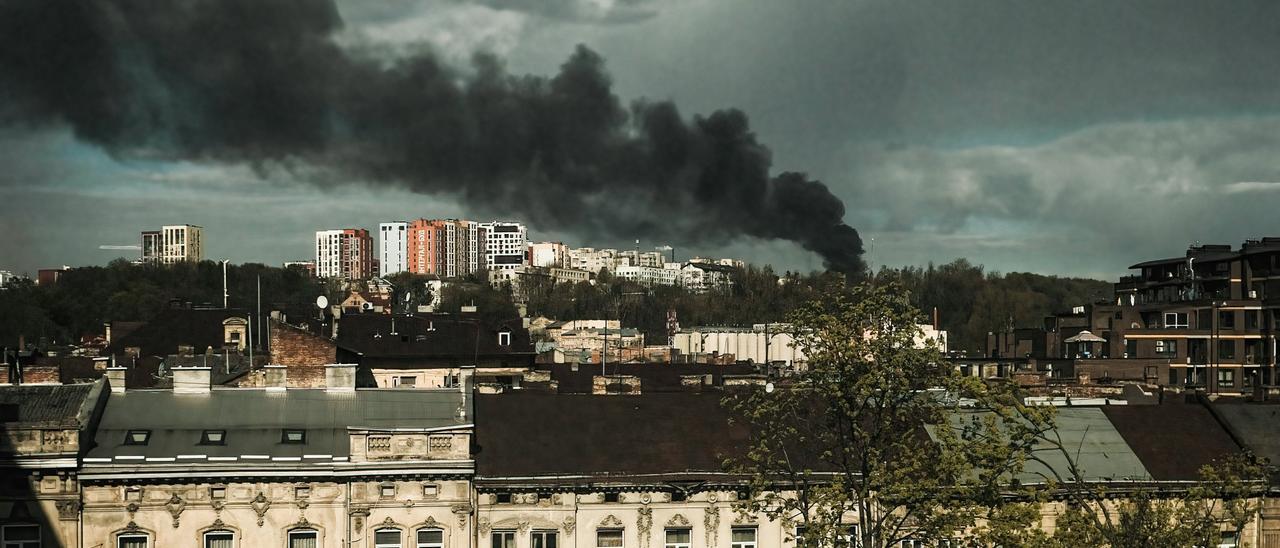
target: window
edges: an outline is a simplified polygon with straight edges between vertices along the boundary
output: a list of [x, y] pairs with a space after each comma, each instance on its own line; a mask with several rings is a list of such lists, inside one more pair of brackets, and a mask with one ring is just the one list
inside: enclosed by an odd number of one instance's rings
[[1234, 311], [1219, 311], [1219, 318], [1218, 329], [1230, 329], [1235, 327], [1235, 315]]
[[148, 430], [128, 430], [126, 436], [124, 443], [126, 445], [147, 445], [149, 441], [150, 431]]
[[916, 540], [912, 539], [904, 539], [899, 543], [900, 548], [925, 548], [923, 541]]
[[1125, 351], [1125, 358], [1137, 358], [1137, 340], [1124, 339]]
[[1244, 343], [1244, 351], [1245, 363], [1254, 364], [1262, 363], [1262, 345], [1260, 340], [1246, 340]]
[[1158, 357], [1177, 357], [1177, 341], [1174, 339], [1169, 339], [1167, 340], [1159, 340], [1155, 341], [1155, 352]]
[[511, 333], [506, 331], [498, 333], [498, 344], [501, 346], [509, 346], [511, 343]]
[[282, 431], [282, 436], [281, 443], [290, 444], [305, 444], [305, 430], [301, 429], [286, 429]]
[[423, 484], [423, 496], [431, 498], [437, 497], [439, 490], [437, 485], [429, 483], [427, 484]]
[[380, 485], [380, 496], [383, 498], [394, 498], [396, 495], [396, 485], [393, 483], [384, 483]]
[[417, 537], [416, 548], [444, 548], [443, 537], [443, 531], [440, 529], [422, 529], [417, 532]]
[[142, 498], [142, 490], [138, 487], [126, 487], [124, 491], [124, 500], [128, 502], [141, 502]]
[[400, 387], [412, 387], [416, 386], [416, 376], [398, 376], [393, 378], [393, 386]]
[[1183, 312], [1164, 312], [1164, 327], [1168, 329], [1179, 328], [1186, 328], [1189, 326], [1188, 321], [1188, 314]]
[[225, 445], [225, 438], [226, 430], [204, 430], [201, 436], [200, 445]]
[[375, 536], [374, 540], [375, 548], [401, 548], [402, 535], [400, 530], [396, 529], [380, 529], [375, 531]]
[[0, 528], [0, 540], [4, 548], [40, 548], [41, 544], [41, 531], [39, 526], [34, 524], [23, 524], [19, 525], [6, 525]]
[[491, 548], [516, 548], [515, 537], [515, 532], [506, 530], [502, 531], [496, 531], [496, 530], [491, 533]]
[[295, 499], [305, 499], [309, 497], [311, 492], [311, 487], [308, 485], [299, 485], [295, 487]]
[[1228, 369], [1220, 369], [1217, 373], [1217, 381], [1219, 386], [1229, 387], [1233, 387], [1235, 383], [1234, 379], [1235, 377], [1235, 371]]
[[233, 548], [234, 538], [233, 534], [229, 531], [213, 531], [204, 534], [204, 548]]
[[214, 486], [210, 488], [209, 494], [211, 499], [216, 500], [226, 499], [226, 490], [225, 486]]
[[731, 548], [757, 548], [756, 538], [757, 532], [755, 528], [737, 527], [731, 529]]
[[556, 531], [552, 530], [536, 530], [531, 533], [531, 548], [557, 548], [558, 544], [558, 535]]
[[1235, 358], [1236, 354], [1236, 341], [1232, 340], [1220, 340], [1218, 344], [1218, 358], [1224, 360], [1231, 360]]
[[148, 544], [148, 537], [144, 535], [120, 535], [117, 539], [117, 548], [147, 548]]
[[1261, 311], [1255, 310], [1246, 310], [1244, 312], [1245, 328], [1249, 330], [1258, 330], [1260, 325], [1259, 316]]
[[623, 545], [623, 530], [617, 529], [603, 529], [597, 531], [597, 548], [621, 548]]
[[288, 533], [288, 548], [318, 548], [318, 533], [313, 530], [295, 530]]
[[667, 529], [665, 532], [665, 541], [664, 548], [691, 548], [691, 531], [687, 528], [680, 529]]

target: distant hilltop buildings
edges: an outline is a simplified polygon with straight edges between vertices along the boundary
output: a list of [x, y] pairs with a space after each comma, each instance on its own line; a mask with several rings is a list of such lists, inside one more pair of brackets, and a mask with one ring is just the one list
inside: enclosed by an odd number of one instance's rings
[[[729, 286], [731, 271], [744, 266], [742, 260], [694, 258], [678, 263], [670, 247], [657, 248], [669, 252], [584, 247], [571, 248], [561, 242], [530, 242], [525, 224], [508, 221], [477, 222], [468, 220], [423, 218], [411, 221], [392, 221], [379, 224], [376, 257], [371, 234], [366, 229], [354, 228], [317, 231], [316, 236], [316, 260], [306, 269], [324, 278], [364, 279], [376, 276], [383, 277], [402, 272], [452, 278], [487, 272], [490, 282], [519, 285], [523, 276], [537, 275], [568, 282], [589, 281], [601, 272], [646, 285], [680, 285], [699, 292]], [[289, 263], [296, 268], [306, 263]]]
[[159, 231], [141, 231], [141, 259], [143, 263], [162, 264], [172, 264], [182, 262], [198, 262], [204, 260], [203, 228], [195, 225], [184, 224], [182, 225], [165, 225]]

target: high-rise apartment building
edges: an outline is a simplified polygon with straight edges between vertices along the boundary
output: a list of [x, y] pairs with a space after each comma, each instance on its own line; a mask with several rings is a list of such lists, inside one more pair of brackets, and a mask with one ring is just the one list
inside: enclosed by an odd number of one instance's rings
[[380, 261], [379, 274], [385, 276], [409, 270], [407, 257], [408, 243], [408, 223], [403, 221], [382, 223], [379, 226], [379, 257]]
[[524, 225], [519, 223], [495, 221], [481, 224], [480, 228], [484, 236], [485, 261], [484, 266], [491, 274], [499, 272], [514, 272], [522, 270], [526, 262], [525, 257], [527, 245], [527, 231]]
[[567, 246], [560, 242], [540, 242], [528, 244], [529, 252], [529, 265], [536, 267], [567, 267], [569, 263], [568, 255], [569, 251]]
[[483, 266], [484, 260], [481, 252], [484, 248], [484, 236], [479, 224], [471, 221], [450, 219], [439, 220], [419, 219], [407, 224], [406, 251], [406, 270], [418, 274], [433, 274], [443, 277], [456, 277], [476, 272]]
[[374, 260], [372, 239], [367, 229], [337, 229], [337, 230], [316, 231], [316, 276], [323, 278], [363, 279], [374, 275], [373, 264]]
[[172, 264], [185, 261], [198, 262], [204, 259], [203, 248], [202, 227], [193, 225], [164, 225], [160, 231], [141, 231], [142, 262], [165, 264]]

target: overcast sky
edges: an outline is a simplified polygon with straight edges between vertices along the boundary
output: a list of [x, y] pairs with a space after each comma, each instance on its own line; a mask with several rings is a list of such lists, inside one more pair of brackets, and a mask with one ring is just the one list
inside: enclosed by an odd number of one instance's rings
[[[553, 75], [580, 43], [602, 55], [621, 99], [673, 100], [685, 116], [736, 106], [748, 115], [758, 140], [772, 150], [773, 171], [799, 171], [823, 182], [845, 203], [845, 222], [860, 231], [872, 265], [942, 263], [961, 256], [995, 270], [1114, 278], [1133, 262], [1179, 254], [1192, 242], [1230, 244], [1280, 231], [1280, 2], [1131, 1], [989, 2], [702, 0], [352, 0], [337, 5], [344, 25], [332, 39], [346, 47], [384, 47], [391, 53], [429, 47], [449, 63], [466, 68], [476, 51], [497, 54], [511, 73]], [[24, 272], [55, 265], [101, 264], [128, 252], [99, 251], [100, 244], [137, 244], [139, 230], [180, 223], [204, 225], [207, 257], [270, 263], [311, 258], [313, 231], [420, 217], [485, 217], [453, 196], [415, 193], [384, 185], [314, 184], [303, 172], [211, 162], [156, 160], [110, 153], [80, 141], [65, 126], [0, 125], [0, 269]], [[676, 253], [736, 256], [782, 269], [819, 269], [823, 261], [793, 243], [742, 238], [694, 244]], [[561, 240], [573, 246], [635, 245], [628, 238], [576, 232], [546, 221], [531, 221], [531, 237]]]

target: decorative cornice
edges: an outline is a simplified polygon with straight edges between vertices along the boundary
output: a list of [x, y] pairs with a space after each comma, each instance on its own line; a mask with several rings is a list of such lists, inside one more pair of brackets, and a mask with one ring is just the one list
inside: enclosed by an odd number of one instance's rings
[[686, 517], [681, 514], [677, 513], [668, 520], [665, 525], [667, 527], [689, 527], [690, 523]]
[[623, 525], [622, 521], [611, 513], [601, 520], [599, 526], [602, 527], [611, 528], [622, 527]]

